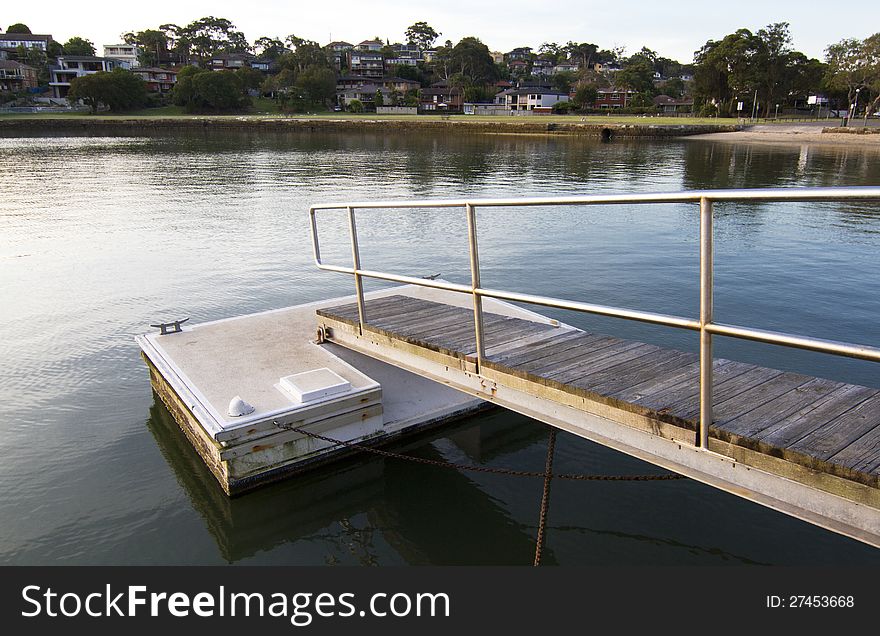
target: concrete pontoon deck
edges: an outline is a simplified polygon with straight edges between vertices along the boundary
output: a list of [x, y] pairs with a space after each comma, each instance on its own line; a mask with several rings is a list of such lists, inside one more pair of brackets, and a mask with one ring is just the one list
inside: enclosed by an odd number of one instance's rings
[[[352, 297], [336, 299], [195, 325], [176, 333], [142, 335], [137, 338], [149, 367], [152, 385], [227, 494], [233, 495], [327, 461], [350, 451], [278, 426], [288, 424], [344, 441], [379, 443], [492, 406], [479, 399], [331, 343], [316, 344], [315, 312], [323, 307], [353, 301]], [[286, 389], [281, 378], [325, 368], [350, 384], [350, 390], [307, 403], [298, 402], [296, 396]], [[389, 295], [406, 298], [438, 299], [445, 295], [433, 290], [414, 287], [397, 288], [368, 293], [369, 298], [380, 299]], [[492, 310], [539, 325], [551, 325], [549, 318], [497, 301]], [[231, 399], [237, 396], [255, 408], [251, 414], [235, 417], [226, 412]]]

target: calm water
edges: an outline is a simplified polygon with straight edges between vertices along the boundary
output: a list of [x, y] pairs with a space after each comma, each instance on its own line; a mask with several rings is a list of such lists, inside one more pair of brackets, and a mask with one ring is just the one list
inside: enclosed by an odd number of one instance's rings
[[[316, 564], [530, 564], [542, 485], [536, 481], [442, 470], [370, 458], [355, 460], [230, 501], [220, 491], [152, 391], [132, 337], [157, 320], [191, 316], [194, 323], [352, 293], [351, 280], [312, 268], [306, 214], [308, 204], [328, 200], [428, 197], [550, 195], [724, 187], [880, 185], [878, 150], [734, 145], [699, 141], [603, 144], [564, 138], [494, 136], [240, 135], [165, 137], [0, 138], [0, 521], [0, 564], [164, 564], [227, 563]], [[880, 345], [880, 207], [859, 204], [717, 205], [717, 320]], [[880, 552], [690, 481], [652, 483], [555, 483], [544, 562], [567, 564], [880, 564]], [[479, 219], [485, 285], [682, 315], [697, 315], [697, 219], [695, 206], [485, 210]], [[467, 281], [466, 227], [460, 210], [411, 212], [373, 211], [360, 214], [363, 261], [370, 268]], [[534, 470], [543, 469], [547, 431], [543, 424], [498, 411], [410, 442], [403, 448], [420, 456]], [[880, 387], [877, 366], [801, 352], [720, 340], [717, 355]], [[560, 435], [556, 465], [561, 472], [651, 473], [652, 467], [575, 437]], [[561, 313], [557, 316], [579, 326], [695, 351], [695, 334]], [[343, 220], [329, 214], [321, 227], [327, 257], [346, 261], [347, 244], [333, 235]]]

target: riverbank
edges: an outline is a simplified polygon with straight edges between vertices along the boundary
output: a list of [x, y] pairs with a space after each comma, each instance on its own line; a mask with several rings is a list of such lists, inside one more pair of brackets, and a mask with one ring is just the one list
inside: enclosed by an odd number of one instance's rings
[[823, 126], [821, 122], [806, 124], [777, 124], [757, 125], [736, 131], [714, 132], [690, 136], [689, 139], [720, 141], [740, 143], [746, 142], [780, 144], [813, 144], [880, 147], [880, 127], [873, 125], [865, 128], [860, 125], [845, 128]]
[[0, 118], [0, 133], [52, 134], [76, 131], [112, 134], [132, 134], [180, 130], [234, 130], [311, 132], [360, 131], [386, 133], [424, 131], [457, 132], [468, 134], [554, 134], [577, 135], [608, 140], [615, 138], [666, 138], [736, 131], [742, 128], [736, 124], [694, 123], [677, 123], [639, 118], [608, 118], [600, 117], [582, 118], [537, 116], [520, 118], [415, 116], [407, 117], [262, 117], [258, 116], [158, 117], [115, 117], [62, 115], [54, 117], [25, 116]]

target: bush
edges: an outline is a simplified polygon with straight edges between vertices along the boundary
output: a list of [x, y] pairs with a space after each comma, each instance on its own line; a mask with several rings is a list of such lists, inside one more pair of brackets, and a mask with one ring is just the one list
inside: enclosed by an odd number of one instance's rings
[[250, 100], [246, 93], [246, 89], [235, 72], [223, 71], [214, 71], [192, 67], [184, 67], [178, 75], [178, 80], [172, 94], [173, 104], [185, 107], [188, 112], [209, 112], [240, 111], [246, 109], [250, 104]]
[[348, 107], [349, 111], [353, 113], [360, 113], [364, 112], [364, 105], [360, 100], [354, 99], [349, 102]]
[[70, 102], [82, 101], [91, 107], [94, 114], [102, 104], [114, 112], [134, 109], [142, 106], [147, 100], [146, 84], [138, 77], [125, 69], [118, 68], [110, 72], [100, 72], [79, 77], [72, 79], [70, 88], [67, 97]]

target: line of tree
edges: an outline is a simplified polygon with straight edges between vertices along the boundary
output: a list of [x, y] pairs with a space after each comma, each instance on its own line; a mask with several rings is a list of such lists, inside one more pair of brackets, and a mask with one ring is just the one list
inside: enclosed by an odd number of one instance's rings
[[[487, 46], [474, 36], [434, 45], [442, 34], [424, 21], [417, 21], [404, 31], [405, 41], [420, 51], [434, 50], [430, 63], [420, 60], [417, 65], [389, 65], [389, 74], [419, 82], [423, 87], [439, 81], [460, 89], [468, 101], [492, 98], [497, 80], [510, 79], [526, 83], [548, 82], [559, 91], [573, 93], [575, 103], [585, 107], [598, 89], [611, 86], [632, 91], [631, 106], [649, 106], [659, 92], [676, 98], [689, 92], [704, 114], [737, 115], [737, 102], [745, 102], [750, 110], [755, 99], [763, 115], [768, 117], [777, 106], [804, 104], [807, 95], [823, 92], [850, 108], [859, 99], [859, 107], [873, 113], [880, 104], [880, 32], [863, 40], [848, 38], [827, 47], [824, 61], [813, 59], [793, 48], [788, 22], [773, 23], [754, 32], [744, 28], [716, 40], [709, 40], [694, 54], [693, 65], [682, 64], [645, 47], [628, 58], [622, 48], [601, 49], [595, 43], [570, 41], [563, 45], [545, 41], [534, 54], [526, 47], [516, 56], [526, 62], [524, 71], [513, 77], [507, 64], [496, 64]], [[243, 72], [235, 77], [243, 91], [259, 91], [276, 97], [295, 110], [327, 105], [335, 98], [335, 71], [332, 52], [318, 43], [291, 34], [285, 38], [264, 35], [251, 44], [231, 20], [208, 15], [183, 26], [168, 24], [123, 34], [123, 40], [141, 47], [141, 63], [147, 66], [186, 64], [201, 67], [219, 53], [253, 53], [272, 63], [274, 72], [267, 77]], [[77, 35], [62, 45], [52, 41], [48, 55], [38, 49], [21, 49], [19, 59], [40, 69], [40, 82], [48, 80], [48, 59], [56, 55], [95, 55], [94, 43]], [[574, 62], [580, 69], [553, 74], [550, 78], [531, 75], [535, 62], [541, 58], [555, 64]], [[386, 60], [399, 56], [389, 40], [381, 51]], [[28, 26], [19, 22], [8, 27], [9, 33], [31, 33]], [[693, 84], [686, 83], [679, 77], [693, 74]], [[214, 108], [204, 105], [193, 105], [186, 99], [188, 108]], [[398, 96], [396, 102], [413, 96]]]

